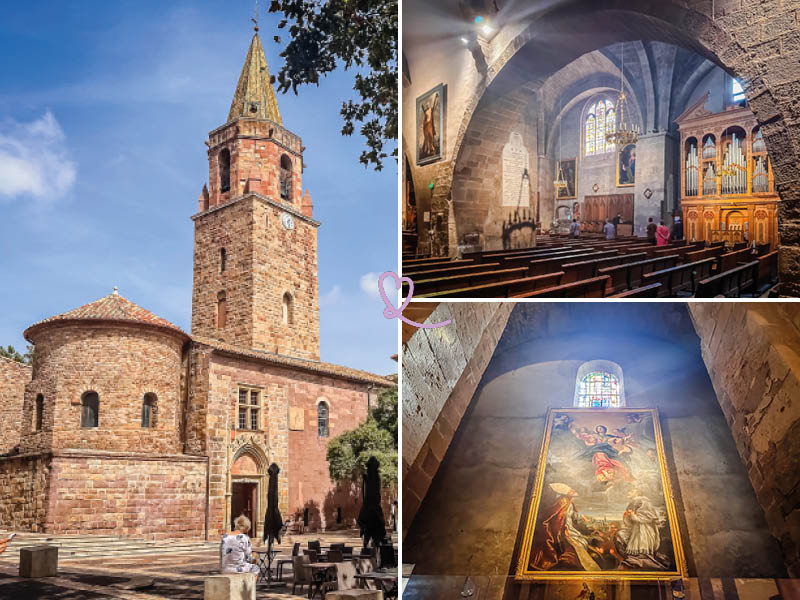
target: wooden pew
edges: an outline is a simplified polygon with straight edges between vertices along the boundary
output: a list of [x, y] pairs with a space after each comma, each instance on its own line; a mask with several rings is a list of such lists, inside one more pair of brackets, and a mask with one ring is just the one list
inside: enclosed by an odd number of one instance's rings
[[695, 262], [709, 258], [717, 258], [723, 254], [725, 249], [723, 245], [717, 245], [717, 246], [706, 248], [706, 249], [688, 252], [684, 256], [684, 261], [688, 263]]
[[433, 262], [417, 263], [408, 264], [404, 263], [402, 264], [403, 274], [414, 271], [427, 269], [440, 268], [445, 268], [449, 266], [462, 266], [466, 264], [475, 264], [475, 261], [470, 259], [464, 260], [452, 260], [440, 257], [440, 258]]
[[522, 278], [452, 290], [425, 294], [414, 297], [437, 298], [449, 297], [456, 298], [507, 298], [519, 294], [547, 287], [557, 286], [560, 282], [563, 272], [557, 272], [539, 276]]
[[753, 257], [751, 249], [745, 247], [745, 248], [735, 251], [723, 254], [719, 257], [719, 268], [718, 272], [723, 272], [731, 269], [737, 266], [742, 262], [750, 262], [756, 257]]
[[774, 251], [762, 256], [758, 257], [758, 268], [757, 293], [763, 297], [763, 294], [768, 293], [773, 286], [778, 283], [778, 251]]
[[609, 296], [611, 298], [621, 298], [644, 297], [653, 298], [659, 296], [658, 291], [661, 287], [661, 283], [654, 283], [646, 286], [640, 287]]
[[745, 294], [754, 292], [758, 279], [758, 271], [759, 261], [755, 260], [705, 279], [699, 282], [695, 296], [699, 298], [730, 297], [738, 298]]
[[452, 266], [448, 266], [444, 268], [426, 268], [422, 270], [403, 271], [403, 275], [416, 279], [427, 279], [435, 277], [442, 277], [490, 270], [493, 269], [500, 269], [500, 263], [498, 262], [460, 265], [460, 262], [454, 262]]
[[552, 258], [569, 257], [587, 254], [587, 250], [567, 250], [549, 253], [539, 254], [528, 254], [516, 256], [506, 257], [501, 261], [502, 268], [511, 268], [525, 265], [527, 266], [533, 260], [542, 260]]
[[696, 262], [679, 265], [642, 275], [642, 285], [649, 285], [655, 283], [661, 283], [658, 293], [660, 297], [675, 297], [681, 292], [688, 292], [688, 295], [693, 295], [697, 288], [698, 282], [711, 276], [712, 270], [716, 263], [716, 259], [710, 258]]
[[545, 288], [530, 292], [519, 294], [512, 296], [516, 298], [552, 297], [563, 298], [567, 297], [576, 298], [583, 297], [600, 298], [604, 297], [605, 290], [609, 280], [609, 276], [602, 276], [561, 285]]
[[563, 264], [562, 269], [565, 273], [562, 282], [565, 283], [596, 277], [599, 269], [647, 259], [646, 253], [639, 253], [637, 254], [623, 254], [615, 256], [586, 260]]
[[[499, 269], [425, 279], [414, 280], [414, 292], [415, 296], [456, 289], [466, 288], [489, 283], [494, 283], [526, 277], [528, 269], [524, 267], [510, 269]], [[404, 282], [403, 287], [403, 297], [408, 295], [408, 287]]]
[[452, 259], [446, 256], [438, 256], [434, 257], [430, 257], [405, 260], [404, 259], [403, 266], [410, 265], [416, 265], [436, 263], [443, 262], [452, 262]]
[[588, 260], [613, 256], [618, 255], [616, 250], [607, 251], [592, 252], [562, 256], [537, 259], [529, 261], [529, 275], [532, 276], [563, 270], [563, 265], [574, 262], [578, 262], [582, 260]]
[[661, 257], [598, 269], [597, 275], [608, 275], [610, 278], [609, 294], [613, 294], [639, 287], [643, 275], [654, 271], [672, 267], [676, 265], [678, 261], [677, 256], [665, 256]]
[[768, 242], [764, 244], [757, 244], [756, 248], [757, 252], [757, 256], [762, 256], [770, 253], [771, 246]]

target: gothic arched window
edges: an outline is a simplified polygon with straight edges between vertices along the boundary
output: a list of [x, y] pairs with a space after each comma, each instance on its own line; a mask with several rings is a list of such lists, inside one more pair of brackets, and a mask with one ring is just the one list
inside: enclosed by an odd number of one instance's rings
[[604, 99], [600, 99], [590, 105], [584, 121], [584, 152], [586, 156], [598, 155], [614, 151], [614, 144], [606, 141], [606, 134], [614, 130], [616, 125], [616, 116], [614, 106], [610, 100]]
[[598, 360], [585, 363], [578, 368], [574, 401], [574, 406], [588, 408], [616, 408], [625, 406], [624, 391], [624, 385], [621, 368], [617, 364], [610, 361]]
[[329, 433], [328, 423], [329, 419], [329, 412], [327, 403], [323, 401], [318, 403], [318, 433], [319, 437], [328, 437]]
[[85, 393], [81, 400], [81, 428], [97, 428], [99, 425], [99, 397], [97, 393], [91, 391]]
[[230, 190], [230, 151], [227, 149], [223, 149], [219, 154], [218, 161], [220, 184], [220, 192], [226, 192]]

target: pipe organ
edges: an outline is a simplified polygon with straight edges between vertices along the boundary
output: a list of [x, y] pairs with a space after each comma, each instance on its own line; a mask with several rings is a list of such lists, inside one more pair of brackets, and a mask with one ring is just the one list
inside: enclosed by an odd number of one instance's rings
[[774, 189], [774, 183], [765, 143], [758, 124], [749, 107], [731, 106], [719, 113], [712, 113], [704, 108], [708, 98], [707, 94], [676, 119], [681, 138], [681, 203], [684, 225], [684, 235], [690, 240], [770, 243], [774, 249], [778, 246], [777, 205], [779, 198]]

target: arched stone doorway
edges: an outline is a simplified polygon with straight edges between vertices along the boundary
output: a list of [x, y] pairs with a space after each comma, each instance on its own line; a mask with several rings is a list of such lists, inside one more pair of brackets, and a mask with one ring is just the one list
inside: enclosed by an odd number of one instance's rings
[[268, 451], [256, 438], [249, 436], [240, 436], [231, 444], [230, 459], [228, 471], [227, 510], [226, 508], [227, 527], [233, 529], [233, 521], [242, 513], [251, 520], [251, 530], [249, 534], [254, 540], [260, 536], [263, 525], [263, 516], [266, 509], [268, 476], [267, 471], [269, 464], [267, 455]]
[[[492, 104], [503, 106], [503, 121], [513, 122], [524, 114], [531, 102], [538, 102], [536, 86], [561, 68], [585, 54], [616, 42], [645, 40], [660, 41], [690, 50], [718, 65], [741, 81], [750, 107], [760, 125], [774, 169], [776, 190], [780, 196], [779, 229], [781, 244], [780, 267], [784, 293], [800, 295], [800, 235], [800, 177], [797, 166], [800, 161], [800, 133], [788, 125], [798, 118], [794, 99], [800, 82], [799, 49], [787, 48], [771, 58], [763, 58], [759, 45], [791, 31], [794, 26], [780, 23], [795, 23], [793, 4], [774, 2], [731, 6], [720, 3], [712, 16], [712, 4], [672, 1], [647, 3], [636, 0], [571, 0], [538, 10], [512, 3], [494, 17], [498, 29], [490, 41], [473, 50], [486, 64], [476, 58], [473, 65], [461, 65], [459, 77], [447, 72], [452, 66], [438, 68], [436, 63], [448, 55], [448, 32], [456, 46], [458, 27], [469, 27], [455, 8], [430, 54], [439, 53], [436, 60], [410, 62], [418, 81], [427, 83], [450, 76], [448, 138], [445, 159], [436, 164], [413, 168], [416, 182], [436, 179], [430, 211], [447, 214], [447, 198], [453, 198], [457, 216], [459, 199], [454, 193], [454, 181], [469, 164], [460, 162], [467, 141], [480, 138], [484, 128], [504, 126], [478, 116], [482, 107]], [[649, 112], [644, 126], [648, 129], [663, 117], [663, 103], [654, 89], [646, 94]], [[414, 0], [404, 4], [404, 24], [408, 13], [425, 12], [424, 3]], [[430, 23], [444, 25], [441, 12], [428, 14]], [[415, 26], [406, 28], [424, 39], [432, 33]], [[547, 124], [539, 122], [538, 138], [543, 148], [547, 141], [543, 131]], [[449, 253], [453, 255], [461, 230], [450, 241]], [[404, 107], [405, 123], [411, 118], [412, 107]], [[417, 89], [408, 89], [407, 96], [413, 102]], [[412, 44], [404, 38], [407, 55]], [[524, 57], [534, 58], [521, 67]], [[475, 178], [474, 168], [467, 176]]]

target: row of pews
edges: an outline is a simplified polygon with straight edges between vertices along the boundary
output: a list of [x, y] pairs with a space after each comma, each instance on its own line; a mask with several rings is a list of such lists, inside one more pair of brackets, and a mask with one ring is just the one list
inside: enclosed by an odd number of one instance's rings
[[[756, 252], [742, 243], [727, 249], [723, 242], [712, 243], [679, 241], [659, 247], [635, 237], [628, 237], [606, 240], [601, 236], [576, 239], [558, 236], [538, 238], [536, 247], [501, 251], [485, 251], [466, 253], [459, 261], [443, 257], [404, 256], [402, 275], [413, 280], [413, 297], [436, 298], [572, 298], [743, 297], [764, 297], [778, 294], [778, 253], [767, 244], [757, 247]], [[408, 297], [409, 285], [403, 283], [403, 296]]]

